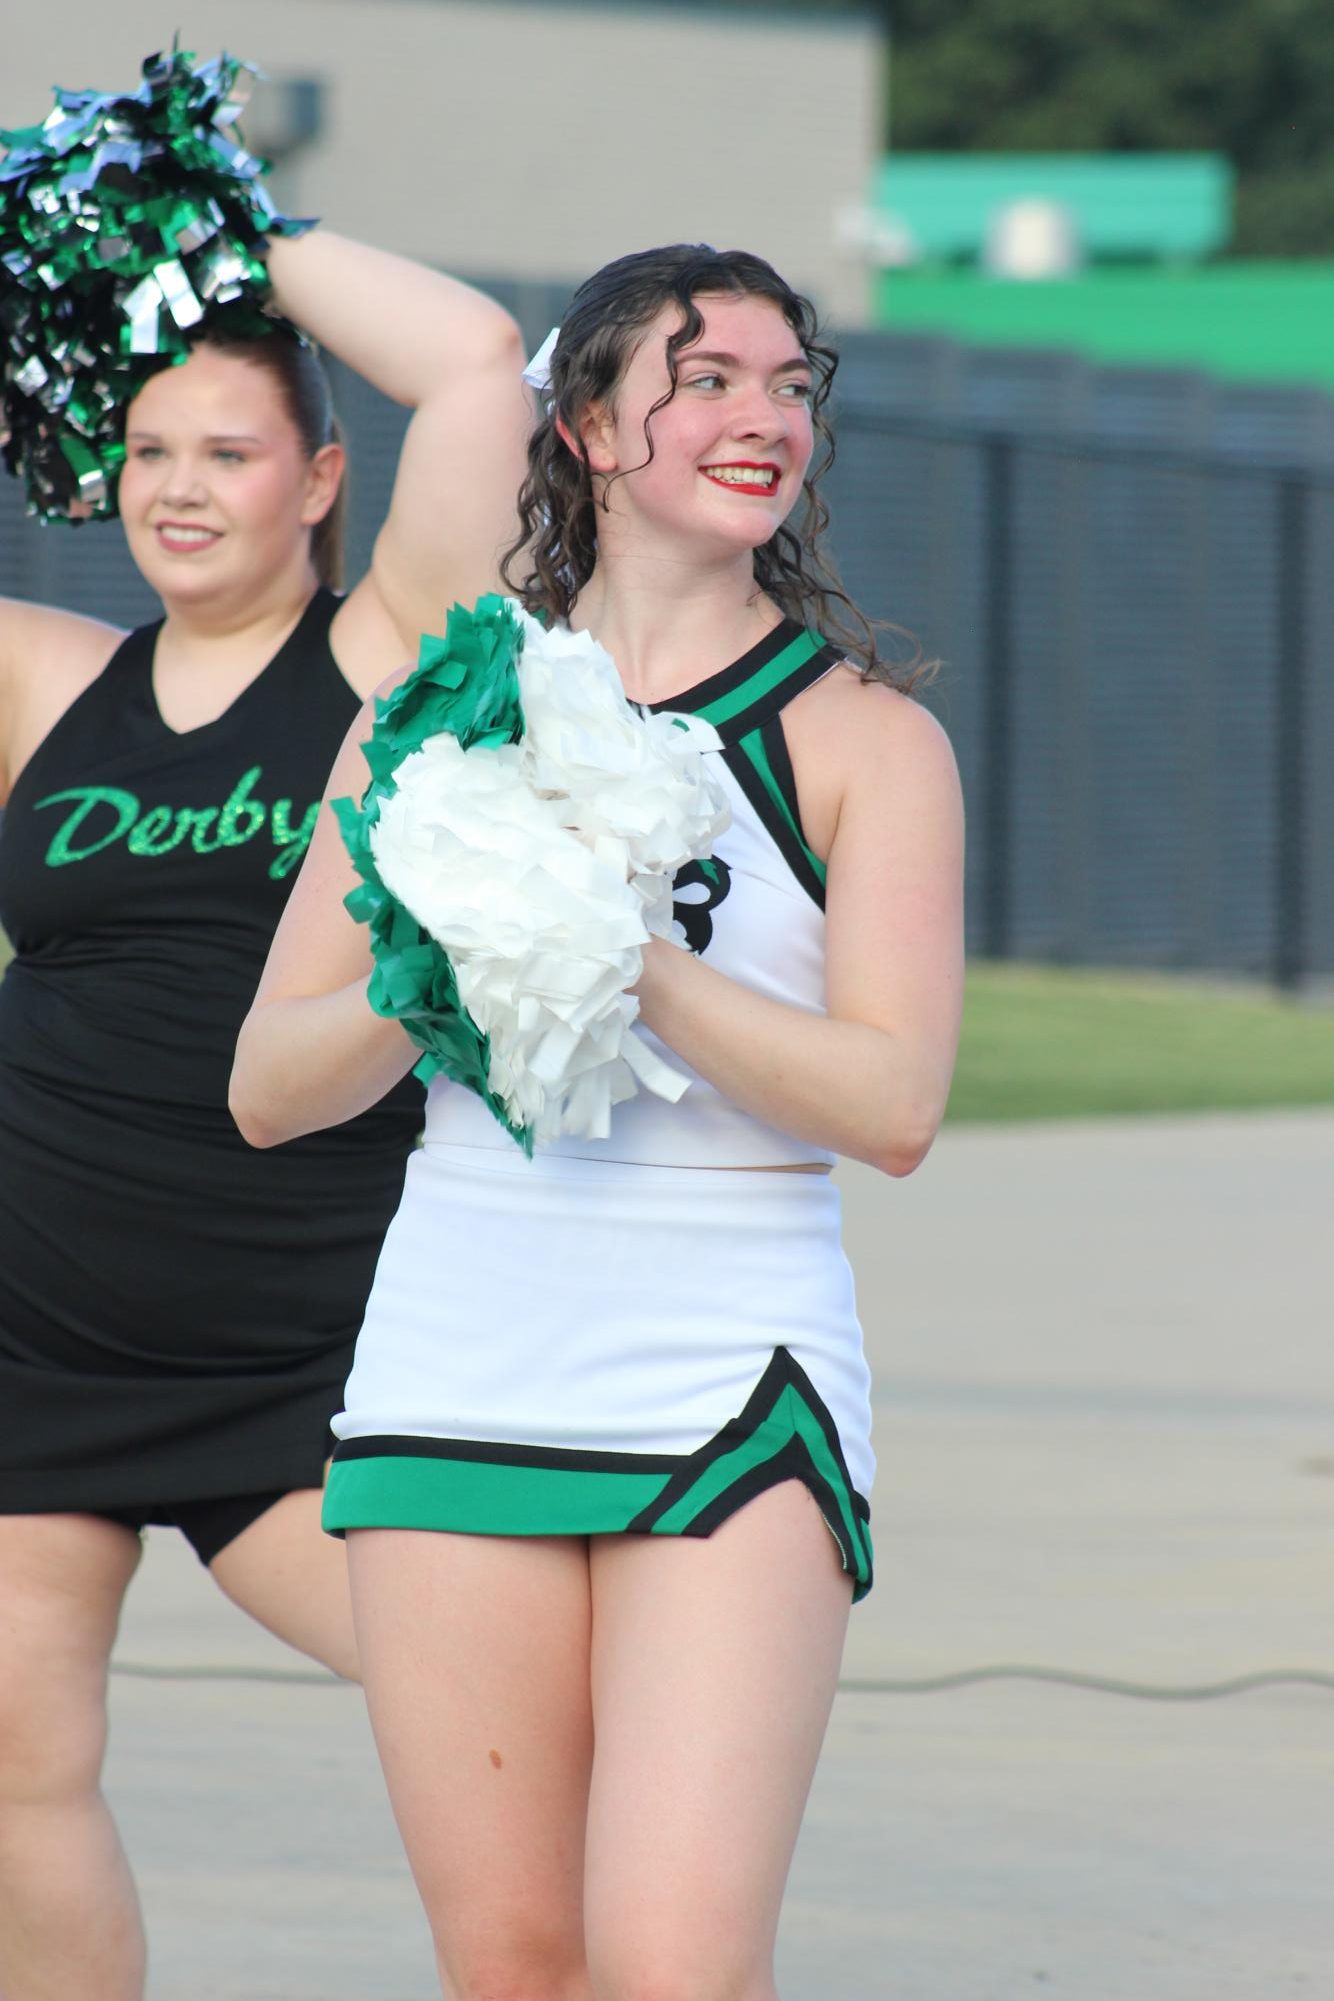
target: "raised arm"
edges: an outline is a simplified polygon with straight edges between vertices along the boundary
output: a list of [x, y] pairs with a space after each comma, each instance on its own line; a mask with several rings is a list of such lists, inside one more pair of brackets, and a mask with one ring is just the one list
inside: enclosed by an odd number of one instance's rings
[[377, 537], [371, 570], [338, 614], [336, 647], [346, 671], [365, 690], [390, 666], [384, 649], [396, 643], [401, 657], [415, 655], [418, 634], [438, 628], [449, 604], [497, 587], [497, 557], [511, 537], [533, 406], [519, 378], [524, 356], [518, 325], [495, 301], [466, 284], [397, 255], [369, 248], [320, 228], [297, 238], [277, 238], [269, 247], [268, 264], [279, 309], [386, 395], [412, 409], [387, 517]]

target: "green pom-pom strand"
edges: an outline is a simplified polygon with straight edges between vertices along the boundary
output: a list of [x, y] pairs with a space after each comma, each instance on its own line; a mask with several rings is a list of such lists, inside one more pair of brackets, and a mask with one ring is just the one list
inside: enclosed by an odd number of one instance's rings
[[471, 610], [456, 605], [448, 615], [445, 637], [424, 636], [415, 672], [378, 705], [371, 738], [363, 747], [372, 776], [359, 809], [349, 798], [332, 802], [343, 839], [361, 882], [344, 900], [351, 916], [368, 926], [374, 966], [369, 988], [370, 1005], [380, 1016], [398, 1021], [423, 1052], [414, 1072], [424, 1083], [441, 1074], [475, 1092], [510, 1135], [532, 1156], [532, 1129], [511, 1122], [502, 1100], [490, 1089], [490, 1042], [462, 1005], [454, 969], [445, 950], [389, 892], [380, 877], [370, 839], [382, 802], [397, 790], [395, 774], [405, 758], [437, 734], [452, 734], [466, 751], [520, 742], [525, 731], [517, 669], [523, 642], [522, 629], [510, 600], [490, 593]]
[[295, 234], [311, 225], [278, 215], [261, 183], [265, 163], [247, 153], [231, 129], [249, 94], [254, 68], [225, 55], [195, 67], [195, 56], [175, 49], [144, 62], [142, 86], [130, 95], [56, 91], [56, 107], [41, 125], [0, 134], [0, 340], [3, 346], [5, 460], [27, 484], [30, 511], [47, 520], [113, 516], [126, 405], [154, 370], [186, 357], [191, 329], [221, 316], [243, 333], [271, 331], [276, 321], [262, 312], [269, 285], [261, 251], [268, 234]]

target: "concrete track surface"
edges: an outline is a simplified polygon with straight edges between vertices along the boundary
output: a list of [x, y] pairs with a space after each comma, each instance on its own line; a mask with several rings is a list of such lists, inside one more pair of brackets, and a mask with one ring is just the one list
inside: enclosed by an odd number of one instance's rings
[[[1334, 1994], [1334, 1681], [1334, 1471], [1334, 1114], [1317, 1113], [951, 1131], [908, 1183], [841, 1171], [877, 1400], [876, 1591], [854, 1615], [841, 1693], [790, 1884], [782, 1934], [781, 1993], [796, 2001], [1311, 2001]], [[139, 1873], [153, 1941], [152, 2001], [434, 2001], [428, 1939], [385, 1803], [358, 1691], [319, 1679], [225, 1604], [172, 1534], [154, 1531], [117, 1648], [109, 1786]]]

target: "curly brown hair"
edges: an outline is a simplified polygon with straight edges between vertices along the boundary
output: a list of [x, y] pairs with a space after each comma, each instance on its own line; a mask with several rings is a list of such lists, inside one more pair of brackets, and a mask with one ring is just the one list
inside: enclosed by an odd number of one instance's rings
[[[518, 497], [519, 535], [502, 559], [501, 575], [529, 612], [553, 620], [567, 619], [596, 564], [599, 505], [585, 448], [580, 437], [580, 421], [591, 404], [614, 405], [615, 392], [645, 330], [666, 305], [678, 305], [682, 322], [668, 337], [666, 355], [671, 385], [645, 416], [646, 465], [654, 456], [651, 419], [677, 393], [677, 360], [704, 332], [697, 298], [708, 295], [755, 296], [777, 304], [813, 372], [811, 407], [817, 449], [806, 475], [797, 514], [754, 552], [755, 584], [786, 616], [817, 630], [859, 664], [865, 676], [910, 691], [928, 671], [919, 653], [905, 663], [885, 660], [877, 649], [876, 629], [850, 599], [821, 544], [829, 509], [816, 487], [834, 459], [834, 440], [824, 411], [837, 367], [837, 352], [822, 338], [814, 306], [758, 255], [683, 243], [630, 254], [603, 267], [578, 288], [563, 319], [551, 358], [545, 408], [528, 443], [528, 470]], [[521, 557], [530, 567], [515, 575]]]

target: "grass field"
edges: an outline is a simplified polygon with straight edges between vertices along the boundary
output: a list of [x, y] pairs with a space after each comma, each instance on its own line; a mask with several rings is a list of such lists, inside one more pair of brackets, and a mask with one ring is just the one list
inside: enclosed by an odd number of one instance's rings
[[970, 970], [961, 1051], [949, 1116], [955, 1122], [1334, 1104], [1334, 1007], [1290, 1002], [1267, 993], [1166, 977], [981, 964]]

